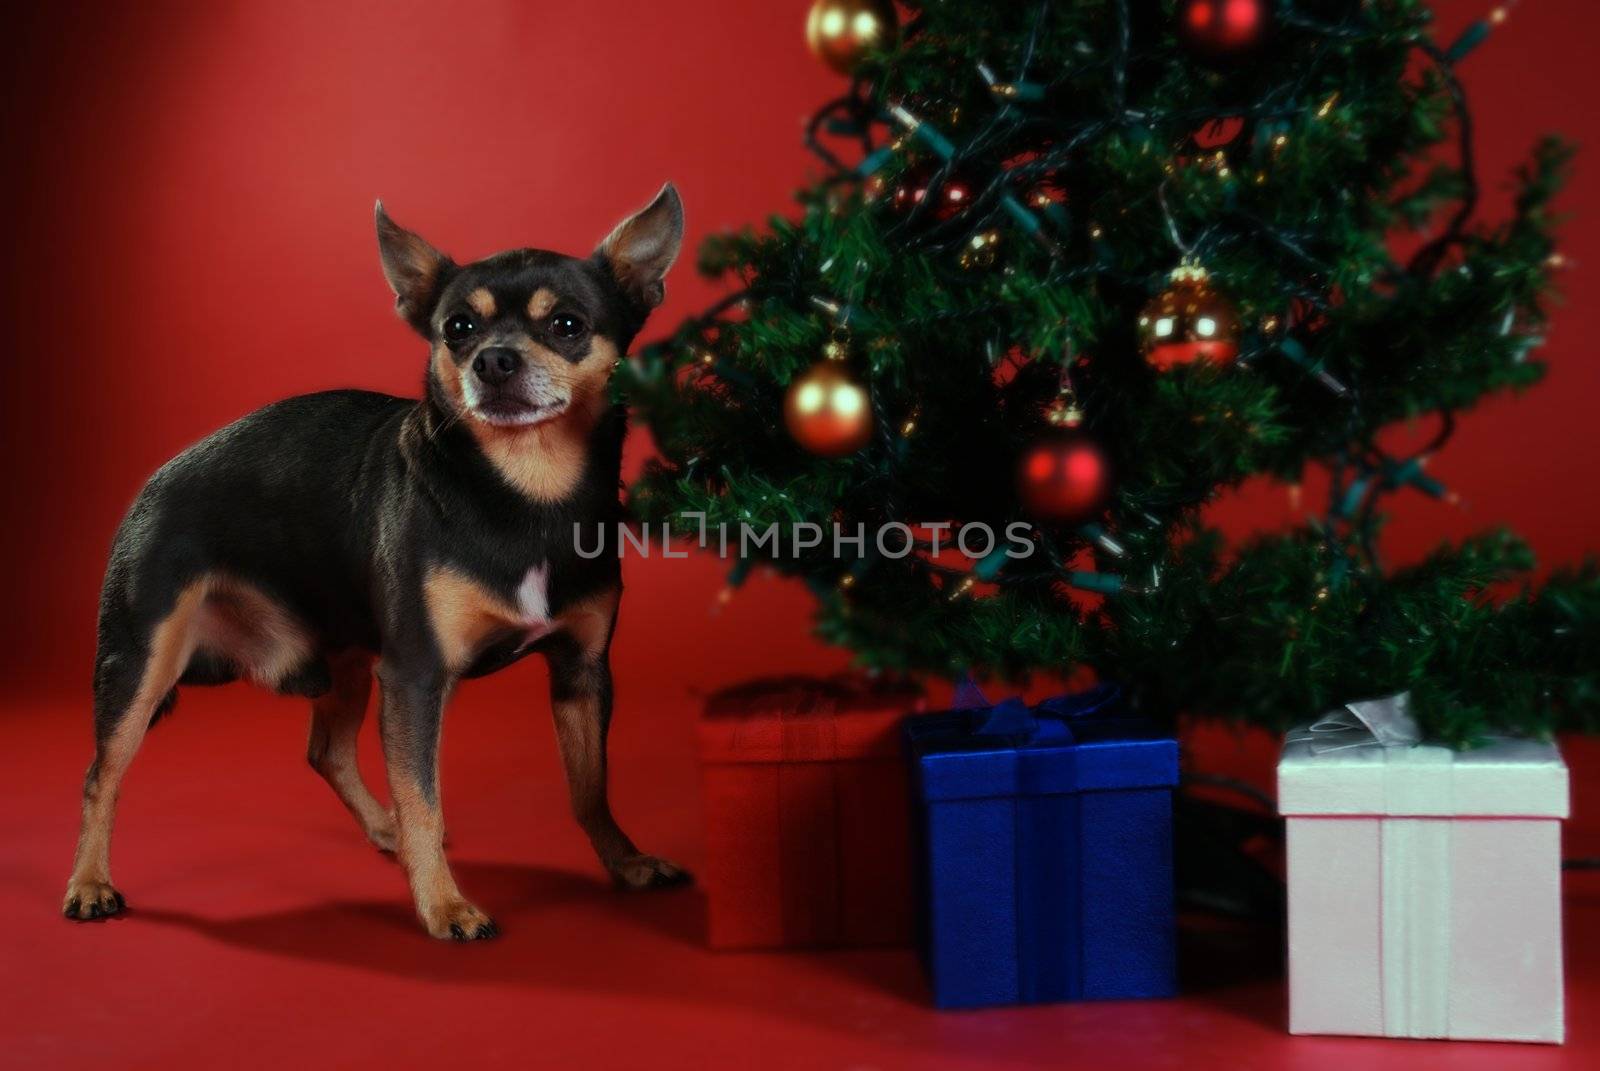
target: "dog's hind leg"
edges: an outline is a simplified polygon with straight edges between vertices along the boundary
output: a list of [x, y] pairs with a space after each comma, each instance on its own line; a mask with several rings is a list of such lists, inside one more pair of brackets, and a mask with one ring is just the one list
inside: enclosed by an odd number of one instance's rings
[[377, 801], [362, 779], [357, 762], [357, 737], [366, 714], [372, 688], [372, 658], [363, 652], [351, 651], [332, 656], [328, 660], [332, 675], [332, 689], [312, 701], [312, 714], [307, 758], [310, 764], [329, 784], [354, 817], [369, 841], [381, 851], [394, 852], [397, 846], [394, 815]]
[[117, 913], [126, 903], [111, 882], [109, 857], [112, 826], [120, 784], [154, 717], [172, 698], [171, 694], [194, 649], [193, 618], [205, 595], [204, 583], [195, 583], [181, 591], [170, 611], [151, 628], [129, 641], [130, 631], [103, 628], [95, 675], [95, 722], [96, 752], [85, 780], [80, 833], [72, 873], [63, 902], [63, 913], [70, 919], [92, 919]]

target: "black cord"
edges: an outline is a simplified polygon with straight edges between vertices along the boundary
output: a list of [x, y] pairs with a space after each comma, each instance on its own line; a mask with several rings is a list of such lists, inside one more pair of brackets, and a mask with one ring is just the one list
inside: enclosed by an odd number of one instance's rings
[[[1213, 110], [1175, 108], [1164, 112], [1129, 113], [1128, 71], [1132, 58], [1132, 21], [1129, 0], [1117, 0], [1109, 59], [1112, 91], [1111, 114], [1062, 122], [1060, 117], [1005, 100], [928, 176], [925, 196], [884, 233], [889, 246], [931, 254], [953, 251], [1002, 216], [1002, 199], [1070, 166], [1077, 148], [1134, 119], [1151, 126], [1192, 125], [1222, 116], [1238, 118], [1248, 131], [1258, 123], [1293, 118], [1305, 110], [1293, 103], [1309, 92], [1327, 58], [1323, 53], [1250, 106]], [[1464, 91], [1444, 50], [1420, 35], [1412, 44], [1433, 62], [1457, 114], [1462, 197], [1444, 232], [1417, 251], [1403, 270], [1413, 278], [1430, 277], [1451, 247], [1460, 242], [1478, 201], [1472, 127]], [[824, 184], [842, 184], [860, 176], [824, 142], [830, 123], [837, 118], [866, 156], [882, 150], [872, 131], [889, 121], [870, 97], [875, 88], [859, 73], [846, 94], [826, 103], [809, 119], [804, 143], [829, 170]], [[1345, 554], [1338, 529], [1346, 525], [1368, 568], [1378, 568], [1375, 540], [1380, 496], [1397, 489], [1382, 477], [1399, 462], [1384, 457], [1370, 442], [1358, 445], [1356, 471], [1368, 483], [1355, 509], [1343, 510], [1345, 460], [1334, 462], [1336, 497], [1324, 535], [1332, 554]], [[948, 220], [929, 220], [937, 195], [952, 176], [970, 172], [970, 162], [1037, 129], [1046, 147], [1024, 163], [992, 169], [988, 180], [960, 213]], [[766, 273], [745, 290], [722, 300], [695, 319], [702, 332], [724, 311], [759, 288], [762, 295], [792, 292], [805, 301], [815, 289], [814, 268], [804, 250], [794, 249], [787, 280]], [[1250, 229], [1306, 273], [1326, 279], [1331, 273], [1325, 262], [1296, 238], [1246, 210], [1234, 209], [1227, 218]], [[1278, 14], [1283, 23], [1300, 31], [1352, 42], [1376, 33], [1358, 5], [1343, 25], [1315, 20], [1284, 4]], [[1135, 289], [1147, 281], [1090, 260], [1070, 265], [1054, 255], [1047, 277], [1062, 284], [1086, 278], [1105, 278]], [[1016, 83], [1025, 82], [1050, 14], [1050, 0], [1039, 3], [1017, 65]], [[1330, 308], [1325, 294], [1283, 271], [1283, 292], [1321, 311]], [[1147, 495], [1143, 506], [1185, 508], [1191, 488], [1179, 488], [1167, 495]], [[1359, 393], [1351, 387], [1346, 394], [1346, 418], [1353, 434], [1362, 426]], [[1440, 434], [1419, 455], [1439, 450], [1454, 428], [1453, 414], [1444, 410]], [[1050, 547], [1058, 571], [1082, 542], [1069, 535], [1062, 537], [1065, 555]], [[932, 324], [959, 312], [936, 313], [896, 324], [900, 330]], [[1194, 237], [1194, 247], [1208, 246], [1218, 224], [1214, 223]], [[874, 412], [887, 439], [891, 422], [874, 396]], [[922, 31], [923, 15], [905, 28], [904, 39], [912, 42]], [[888, 481], [895, 452], [891, 441], [889, 469], [877, 475]], [[1019, 584], [1048, 578], [1018, 575]], [[925, 568], [940, 573], [944, 568], [930, 562]]]
[[1464, 188], [1459, 205], [1444, 232], [1418, 250], [1407, 266], [1407, 271], [1418, 278], [1431, 276], [1451, 246], [1460, 240], [1467, 222], [1475, 210], [1479, 195], [1474, 156], [1473, 128], [1464, 90], [1454, 72], [1453, 66], [1443, 50], [1426, 38], [1418, 40], [1416, 47], [1433, 60], [1451, 97], [1456, 114], [1458, 130], [1459, 167]]

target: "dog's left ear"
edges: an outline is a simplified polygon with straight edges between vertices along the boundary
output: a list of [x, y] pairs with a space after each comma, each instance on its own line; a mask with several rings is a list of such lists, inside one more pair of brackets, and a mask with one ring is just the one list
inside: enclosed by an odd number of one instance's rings
[[648, 206], [624, 220], [601, 243], [594, 255], [609, 271], [624, 291], [646, 310], [655, 308], [664, 299], [664, 277], [678, 255], [684, 228], [682, 202], [674, 186], [668, 182]]
[[426, 336], [428, 332], [427, 322], [448, 275], [454, 266], [450, 260], [418, 235], [395, 223], [379, 201], [375, 207], [375, 219], [381, 262], [385, 277], [396, 296], [396, 309], [399, 315]]

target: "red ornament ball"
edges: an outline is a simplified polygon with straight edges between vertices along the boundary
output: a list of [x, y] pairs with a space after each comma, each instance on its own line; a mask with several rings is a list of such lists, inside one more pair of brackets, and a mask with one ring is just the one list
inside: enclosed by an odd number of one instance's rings
[[[934, 220], [943, 221], [952, 218], [970, 204], [975, 194], [972, 184], [961, 174], [948, 174], [932, 194], [934, 200], [926, 211]], [[893, 191], [891, 202], [896, 211], [906, 214], [929, 198], [933, 178], [938, 169], [931, 165], [916, 165], [906, 171]]]
[[841, 361], [824, 359], [791, 382], [785, 396], [784, 407], [785, 423], [792, 437], [809, 452], [822, 457], [840, 457], [856, 452], [869, 442], [873, 431], [873, 418], [868, 390], [852, 377]]
[[1053, 431], [1025, 451], [1020, 460], [1017, 472], [1017, 486], [1019, 497], [1026, 511], [1038, 519], [1069, 524], [1082, 523], [1092, 519], [1102, 511], [1111, 493], [1112, 480], [1109, 461], [1099, 445], [1084, 431], [1069, 428]]
[[1271, 0], [1179, 0], [1177, 7], [1177, 32], [1180, 39], [1190, 51], [1206, 59], [1217, 60], [1239, 57], [1252, 52], [1265, 41], [1273, 18]]

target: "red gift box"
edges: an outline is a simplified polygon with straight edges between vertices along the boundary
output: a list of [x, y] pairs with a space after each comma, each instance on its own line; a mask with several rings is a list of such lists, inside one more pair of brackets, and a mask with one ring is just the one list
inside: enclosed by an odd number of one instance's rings
[[909, 944], [913, 930], [908, 782], [899, 724], [906, 714], [923, 709], [923, 695], [915, 685], [870, 682], [852, 675], [824, 679], [791, 677], [756, 680], [709, 696], [699, 730], [707, 824], [707, 859], [701, 875], [709, 903], [709, 942], [714, 949]]

